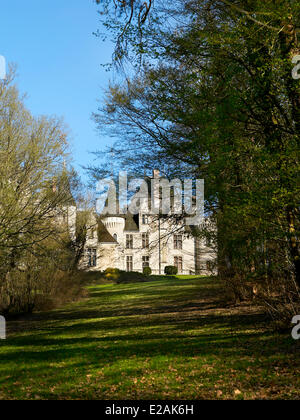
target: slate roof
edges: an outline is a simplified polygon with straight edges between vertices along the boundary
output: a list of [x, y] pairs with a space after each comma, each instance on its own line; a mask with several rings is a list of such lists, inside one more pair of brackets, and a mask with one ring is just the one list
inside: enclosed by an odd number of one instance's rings
[[137, 215], [131, 215], [129, 212], [125, 217], [125, 226], [124, 231], [129, 231], [138, 232], [139, 230], [139, 216]]
[[117, 244], [118, 243], [108, 231], [101, 220], [99, 218], [98, 220], [98, 226], [97, 230], [98, 236], [98, 242], [101, 243], [113, 243]]

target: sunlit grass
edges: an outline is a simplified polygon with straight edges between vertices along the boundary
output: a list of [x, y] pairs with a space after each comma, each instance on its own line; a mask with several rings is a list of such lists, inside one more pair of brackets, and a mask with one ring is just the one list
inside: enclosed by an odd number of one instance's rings
[[262, 315], [243, 308], [226, 308], [222, 287], [215, 278], [200, 278], [196, 276], [162, 277], [155, 276], [145, 283], [123, 284], [94, 284], [88, 287], [89, 298], [60, 310], [40, 314], [9, 323], [8, 340], [0, 342], [0, 398], [45, 399], [97, 398], [102, 399], [177, 399], [228, 398], [299, 398], [299, 348], [295, 350], [295, 343], [288, 334], [278, 335], [269, 330]]

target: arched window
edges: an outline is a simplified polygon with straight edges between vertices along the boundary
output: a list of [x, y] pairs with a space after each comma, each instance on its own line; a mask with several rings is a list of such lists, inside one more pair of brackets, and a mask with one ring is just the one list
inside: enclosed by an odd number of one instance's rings
[[118, 240], [118, 235], [116, 234], [114, 234], [113, 237], [117, 242]]

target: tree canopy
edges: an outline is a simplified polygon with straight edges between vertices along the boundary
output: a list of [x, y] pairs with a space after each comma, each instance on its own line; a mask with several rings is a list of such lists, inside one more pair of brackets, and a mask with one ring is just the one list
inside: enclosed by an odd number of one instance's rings
[[[135, 59], [139, 64], [133, 74], [125, 75], [123, 82], [111, 85], [106, 97], [106, 104], [94, 116], [99, 130], [109, 132], [120, 139], [110, 153], [120, 164], [141, 174], [147, 167], [160, 166], [169, 177], [179, 174], [205, 178], [206, 211], [215, 217], [218, 226], [219, 272], [226, 279], [230, 279], [235, 288], [254, 278], [266, 279], [265, 285], [276, 279], [288, 278], [300, 285], [299, 224], [299, 163], [300, 83], [292, 77], [293, 57], [300, 52], [298, 39], [300, 7], [297, 1], [209, 1], [192, 0], [152, 3], [145, 20], [138, 20], [140, 2], [115, 2], [116, 12], [103, 8], [107, 26], [115, 36], [116, 46], [115, 63]], [[97, 177], [105, 172], [105, 165], [91, 169], [91, 174]]]

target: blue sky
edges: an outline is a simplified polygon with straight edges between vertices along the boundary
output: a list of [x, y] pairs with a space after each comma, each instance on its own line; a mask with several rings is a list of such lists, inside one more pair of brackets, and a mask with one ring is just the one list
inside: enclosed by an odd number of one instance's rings
[[101, 98], [111, 76], [101, 65], [110, 61], [113, 46], [108, 42], [104, 43], [92, 33], [100, 27], [99, 16], [97, 12], [97, 6], [93, 0], [17, 0], [16, 2], [10, 1], [2, 1], [0, 12], [0, 55], [4, 55], [8, 62], [12, 62], [18, 64], [18, 72], [17, 83], [21, 91], [28, 94], [26, 104], [34, 115], [44, 114], [62, 116], [71, 130], [71, 146], [76, 167], [84, 175], [79, 165], [86, 165], [92, 162], [94, 157], [90, 155], [89, 151], [105, 149], [105, 146], [111, 143], [110, 139], [99, 136], [95, 129], [95, 125], [91, 119], [91, 113], [96, 110], [98, 105], [97, 101]]

